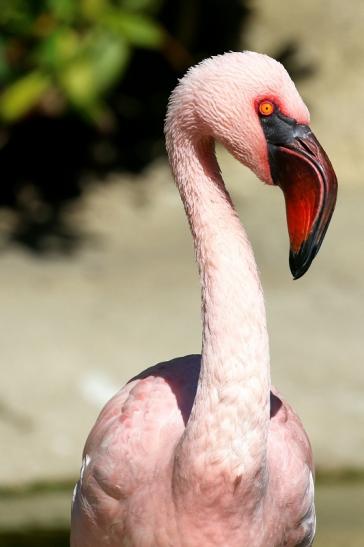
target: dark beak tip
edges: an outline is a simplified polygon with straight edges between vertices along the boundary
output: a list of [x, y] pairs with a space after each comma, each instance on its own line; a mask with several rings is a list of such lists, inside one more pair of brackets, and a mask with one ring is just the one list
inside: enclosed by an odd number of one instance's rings
[[296, 273], [291, 271], [293, 276], [293, 281], [295, 281], [299, 279], [303, 276], [305, 272], [301, 273], [302, 272], [296, 272]]
[[293, 276], [293, 280], [297, 280], [303, 276], [309, 269], [313, 259], [306, 256], [304, 256], [300, 253], [295, 253], [291, 251], [290, 253], [289, 262], [290, 269]]
[[293, 276], [294, 280], [301, 278], [309, 269], [319, 250], [322, 242], [317, 243], [314, 238], [314, 231], [304, 242], [301, 246], [298, 251], [295, 251], [291, 248], [289, 255], [289, 264], [291, 272]]

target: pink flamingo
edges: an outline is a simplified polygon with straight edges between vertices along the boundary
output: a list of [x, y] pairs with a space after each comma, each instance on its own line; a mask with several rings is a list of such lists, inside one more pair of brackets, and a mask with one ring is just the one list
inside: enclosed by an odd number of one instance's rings
[[309, 113], [285, 69], [272, 58], [246, 51], [213, 57], [190, 69], [172, 94], [165, 126], [167, 148], [172, 169], [192, 231], [202, 287], [202, 355], [190, 355], [151, 367], [123, 387], [102, 411], [86, 442], [80, 479], [75, 489], [72, 517], [71, 547], [131, 546], [138, 547], [243, 547], [310, 546], [315, 534], [313, 467], [310, 445], [299, 418], [270, 384], [269, 352], [264, 302], [255, 261], [248, 241], [223, 182], [214, 152], [214, 142], [219, 141], [242, 163], [248, 166], [263, 182], [280, 185], [285, 195], [290, 244], [290, 265], [294, 277], [298, 278], [308, 269], [322, 241], [335, 205], [337, 186], [335, 174], [325, 153], [308, 127]]

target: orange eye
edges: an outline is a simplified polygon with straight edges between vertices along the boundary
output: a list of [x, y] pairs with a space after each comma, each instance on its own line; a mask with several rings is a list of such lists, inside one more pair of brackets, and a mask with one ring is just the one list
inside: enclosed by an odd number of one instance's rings
[[264, 116], [270, 116], [274, 111], [274, 107], [273, 103], [267, 100], [263, 100], [259, 105], [259, 112]]

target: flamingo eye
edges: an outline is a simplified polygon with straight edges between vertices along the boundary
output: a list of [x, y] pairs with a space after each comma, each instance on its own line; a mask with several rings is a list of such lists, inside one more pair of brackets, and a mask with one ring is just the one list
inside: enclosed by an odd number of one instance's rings
[[263, 100], [259, 105], [259, 113], [264, 116], [269, 116], [274, 112], [275, 108], [272, 102], [268, 100]]

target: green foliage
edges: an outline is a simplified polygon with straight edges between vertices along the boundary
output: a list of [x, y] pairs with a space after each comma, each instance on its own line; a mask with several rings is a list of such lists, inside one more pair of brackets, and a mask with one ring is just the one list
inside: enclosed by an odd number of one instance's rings
[[1, 96], [0, 103], [0, 115], [3, 120], [10, 122], [15, 120], [26, 114], [31, 106], [37, 103], [48, 88], [49, 84], [49, 80], [46, 75], [36, 71], [32, 71], [24, 76], [17, 78], [15, 82], [9, 85], [4, 91]]
[[105, 100], [107, 92], [121, 79], [126, 68], [133, 48], [160, 48], [164, 39], [164, 31], [152, 16], [159, 5], [159, 0], [1, 0], [0, 21], [0, 120], [7, 125], [17, 121], [35, 107], [46, 108], [47, 112], [55, 115], [66, 108], [72, 107], [85, 117], [98, 123], [106, 111]]

